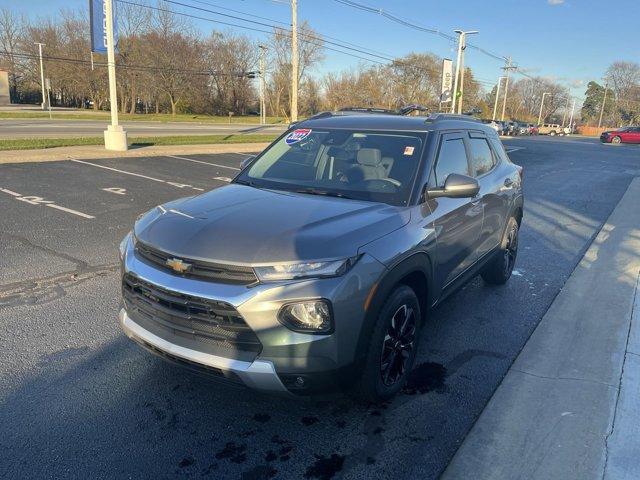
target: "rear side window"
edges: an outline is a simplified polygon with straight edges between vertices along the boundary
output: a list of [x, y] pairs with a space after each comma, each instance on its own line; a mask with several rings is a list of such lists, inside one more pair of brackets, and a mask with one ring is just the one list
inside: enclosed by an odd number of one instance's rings
[[456, 138], [452, 139], [444, 139], [441, 144], [440, 150], [438, 156], [435, 172], [436, 176], [436, 185], [443, 186], [447, 176], [453, 173], [469, 175], [469, 169], [464, 142], [462, 138]]
[[469, 138], [469, 144], [470, 148], [472, 176], [477, 177], [481, 176], [490, 171], [495, 166], [495, 160], [486, 139], [482, 138]]

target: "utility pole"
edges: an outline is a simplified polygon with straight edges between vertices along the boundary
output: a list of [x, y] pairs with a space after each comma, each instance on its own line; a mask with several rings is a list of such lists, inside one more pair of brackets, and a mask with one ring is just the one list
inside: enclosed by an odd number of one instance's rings
[[542, 96], [541, 104], [540, 109], [538, 120], [538, 125], [542, 124], [541, 123], [543, 108], [545, 96], [551, 94], [548, 92], [544, 92]]
[[[458, 102], [458, 113], [461, 113], [462, 103], [463, 78], [464, 76], [464, 51], [466, 47], [466, 35], [471, 34], [477, 34], [479, 31], [469, 31], [455, 30], [454, 32], [459, 35], [458, 44], [458, 48], [453, 93], [452, 98], [451, 113], [456, 113], [456, 99]], [[458, 90], [459, 80], [460, 82], [460, 98], [458, 99]]]
[[104, 131], [105, 145], [105, 149], [110, 150], [125, 151], [128, 149], [127, 136], [126, 132], [118, 122], [118, 100], [116, 86], [115, 53], [113, 6], [113, 0], [105, 0], [106, 31], [108, 72], [110, 99], [111, 125]]
[[497, 107], [500, 91], [500, 87], [502, 80], [507, 78], [504, 76], [500, 76], [498, 80], [495, 98], [493, 110], [492, 120], [496, 121]]
[[260, 92], [260, 123], [265, 125], [266, 121], [266, 114], [265, 89], [265, 55], [267, 47], [263, 45], [259, 45], [260, 53], [260, 87], [259, 85]]
[[507, 99], [509, 82], [510, 75], [510, 71], [516, 69], [516, 67], [512, 65], [511, 57], [507, 57], [507, 65], [501, 68], [506, 71], [506, 75], [504, 95], [502, 110], [501, 117], [501, 121], [504, 121], [506, 108]]
[[292, 14], [292, 27], [291, 32], [292, 36], [291, 43], [291, 53], [292, 57], [291, 62], [292, 67], [291, 90], [291, 122], [298, 122], [298, 75], [299, 67], [297, 25], [297, 0], [291, 0]]
[[41, 106], [42, 110], [46, 110], [46, 104], [47, 102], [45, 92], [45, 84], [44, 73], [43, 62], [42, 47], [47, 44], [36, 42], [34, 43], [38, 45], [39, 51], [40, 70], [41, 76], [41, 82], [42, 102]]
[[603, 116], [607, 96], [608, 88], [608, 78], [605, 82], [605, 90], [599, 118], [598, 127], [598, 128], [602, 128], [601, 127]]
[[569, 124], [569, 128], [571, 128], [571, 133], [573, 133], [573, 125], [572, 127], [574, 115], [575, 109], [576, 100], [574, 97], [573, 102], [570, 117]]
[[567, 101], [565, 109], [563, 113], [562, 125], [564, 128], [565, 124], [566, 118], [568, 112], [570, 99], [572, 97], [568, 96], [570, 97], [567, 97]]

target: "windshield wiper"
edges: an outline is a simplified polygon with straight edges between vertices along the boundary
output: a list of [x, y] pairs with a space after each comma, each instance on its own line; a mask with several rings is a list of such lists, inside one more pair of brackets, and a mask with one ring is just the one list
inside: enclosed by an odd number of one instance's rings
[[251, 187], [258, 188], [259, 188], [255, 182], [248, 180], [240, 180], [238, 179], [233, 182], [234, 183]]
[[301, 193], [305, 194], [318, 195], [334, 197], [340, 198], [351, 199], [353, 198], [349, 196], [338, 192], [336, 192], [323, 190], [319, 190], [314, 188], [304, 188], [295, 190], [296, 193]]

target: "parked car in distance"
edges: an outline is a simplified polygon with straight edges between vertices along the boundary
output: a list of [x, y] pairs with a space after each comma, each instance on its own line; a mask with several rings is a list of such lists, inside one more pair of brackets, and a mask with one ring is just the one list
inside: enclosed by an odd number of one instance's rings
[[518, 135], [531, 135], [530, 131], [529, 124], [522, 122], [516, 122], [518, 130]]
[[498, 135], [502, 134], [503, 126], [497, 121], [490, 119], [482, 119], [482, 123], [483, 123], [489, 126], [495, 130]]
[[531, 135], [539, 135], [539, 130], [537, 125], [530, 123], [527, 125], [528, 129], [528, 134]]
[[630, 126], [628, 127], [624, 127], [617, 130], [611, 131], [606, 131], [601, 134], [600, 139], [602, 143], [611, 143], [615, 144], [628, 143], [640, 143], [640, 126]]
[[123, 305], [118, 318], [126, 335], [143, 347], [165, 359], [204, 372], [220, 380], [274, 393], [303, 396], [341, 388], [370, 401], [386, 400], [401, 390], [414, 364], [422, 327], [432, 308], [479, 273], [488, 284], [506, 284], [512, 273], [518, 250], [518, 233], [523, 213], [522, 168], [510, 161], [494, 129], [468, 117], [441, 114], [428, 117], [346, 112], [326, 112], [296, 124], [253, 159], [245, 161], [239, 174], [227, 185], [198, 195], [165, 203], [140, 216], [120, 245], [121, 277]]
[[563, 135], [565, 134], [564, 130], [562, 126], [558, 124], [543, 124], [538, 127], [538, 133], [541, 135], [551, 135], [549, 136]]

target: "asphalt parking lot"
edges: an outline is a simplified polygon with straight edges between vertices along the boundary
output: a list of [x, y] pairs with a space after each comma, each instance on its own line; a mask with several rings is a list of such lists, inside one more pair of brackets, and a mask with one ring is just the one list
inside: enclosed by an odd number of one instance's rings
[[229, 154], [15, 164], [0, 165], [0, 468], [0, 478], [144, 478], [187, 477], [260, 479], [265, 478], [438, 478], [513, 361], [633, 177], [640, 176], [640, 149], [636, 146], [605, 146], [592, 139], [515, 137], [504, 141], [512, 160], [524, 167], [526, 203], [518, 260], [512, 280], [504, 287], [488, 287], [478, 278], [433, 312], [423, 336], [412, 387], [384, 407], [357, 405], [342, 397], [302, 400], [275, 398], [221, 385], [168, 364], [141, 350], [120, 332], [116, 317], [119, 306], [118, 244], [139, 214], [165, 201], [225, 185], [236, 172], [245, 154]]

